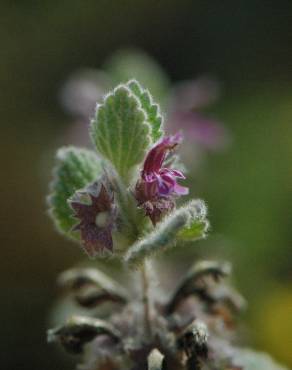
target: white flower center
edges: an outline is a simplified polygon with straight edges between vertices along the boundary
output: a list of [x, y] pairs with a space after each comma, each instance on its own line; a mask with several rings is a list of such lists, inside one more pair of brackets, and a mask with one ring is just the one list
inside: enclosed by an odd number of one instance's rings
[[109, 218], [109, 212], [105, 211], [106, 212], [100, 212], [96, 217], [96, 218], [95, 222], [97, 226], [101, 228], [106, 226], [108, 222]]

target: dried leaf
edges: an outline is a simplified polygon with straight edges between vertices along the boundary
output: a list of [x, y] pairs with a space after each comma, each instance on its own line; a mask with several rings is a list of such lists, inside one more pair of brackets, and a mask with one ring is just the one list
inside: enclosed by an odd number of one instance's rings
[[113, 326], [106, 322], [102, 320], [86, 317], [76, 316], [71, 318], [63, 325], [54, 329], [48, 330], [48, 342], [52, 342], [59, 341], [62, 345], [68, 352], [77, 354], [82, 352], [85, 344], [90, 342], [96, 337], [100, 335], [108, 335], [117, 343], [120, 339], [120, 334]]
[[164, 357], [158, 349], [153, 349], [150, 353], [148, 357], [148, 370], [161, 370], [163, 369], [163, 365]]
[[203, 300], [209, 303], [213, 303], [213, 298], [209, 295], [208, 284], [205, 279], [207, 277], [211, 277], [217, 283], [220, 279], [229, 275], [231, 271], [231, 265], [228, 263], [221, 263], [209, 261], [202, 261], [204, 262], [197, 263], [192, 267], [190, 269], [182, 280], [169, 302], [166, 308], [166, 310], [169, 314], [173, 312], [182, 301], [187, 297], [191, 295], [197, 295]]
[[110, 301], [116, 303], [125, 304], [128, 299], [127, 294], [123, 287], [111, 279], [105, 274], [99, 270], [95, 269], [79, 269], [77, 268], [66, 271], [59, 276], [58, 283], [63, 288], [73, 291], [75, 299], [80, 305], [88, 308], [92, 308], [106, 301]]
[[206, 359], [208, 354], [208, 349], [207, 345], [208, 337], [208, 331], [206, 325], [201, 321], [195, 320], [190, 326], [186, 328], [178, 339], [178, 347], [183, 351], [185, 355], [185, 359], [182, 361], [186, 363], [186, 369], [196, 369], [200, 370], [202, 367], [202, 360]]

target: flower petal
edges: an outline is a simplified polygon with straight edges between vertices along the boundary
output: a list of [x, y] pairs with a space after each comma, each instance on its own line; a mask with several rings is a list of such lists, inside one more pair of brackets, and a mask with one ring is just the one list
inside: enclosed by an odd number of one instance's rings
[[167, 136], [158, 141], [152, 148], [146, 157], [143, 168], [143, 173], [148, 174], [152, 172], [157, 172], [160, 170], [166, 155], [168, 151], [172, 149], [182, 141], [182, 133], [176, 133], [175, 135]]
[[174, 192], [178, 195], [187, 195], [189, 193], [189, 189], [186, 187], [180, 185], [176, 183], [176, 184], [174, 188]]
[[[98, 254], [103, 254], [105, 251], [112, 252], [113, 248], [112, 231], [116, 217], [116, 208], [114, 204], [114, 199], [112, 190], [106, 181], [101, 181], [90, 184], [85, 188], [80, 191], [77, 191], [69, 202], [72, 208], [75, 211], [74, 216], [80, 222], [73, 227], [72, 231], [79, 231], [81, 235], [81, 239], [84, 249], [90, 257], [94, 257]], [[97, 221], [99, 216], [104, 216], [104, 214], [108, 214], [104, 223], [101, 224]]]
[[160, 173], [161, 175], [167, 173], [172, 175], [173, 176], [180, 178], [185, 179], [185, 177], [181, 171], [173, 169], [163, 168], [160, 171]]
[[175, 179], [170, 175], [169, 174], [165, 174], [161, 176], [158, 175], [157, 177], [158, 187], [158, 191], [159, 195], [168, 195], [172, 193], [176, 183]]

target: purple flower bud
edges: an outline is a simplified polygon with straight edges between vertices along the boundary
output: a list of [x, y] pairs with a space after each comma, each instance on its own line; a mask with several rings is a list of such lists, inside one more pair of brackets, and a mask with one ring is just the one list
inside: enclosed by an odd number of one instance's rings
[[114, 198], [112, 190], [102, 182], [100, 183], [94, 182], [84, 189], [76, 192], [71, 200], [69, 201], [72, 208], [75, 212], [74, 216], [81, 221], [73, 228], [73, 231], [80, 231], [82, 243], [86, 252], [90, 257], [94, 257], [98, 254], [102, 254], [106, 251], [112, 252], [113, 250], [112, 230], [116, 216], [116, 208], [113, 202]]

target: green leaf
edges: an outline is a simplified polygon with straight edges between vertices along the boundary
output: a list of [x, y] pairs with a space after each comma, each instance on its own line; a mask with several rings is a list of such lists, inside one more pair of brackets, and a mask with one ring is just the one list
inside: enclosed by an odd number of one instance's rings
[[50, 209], [50, 214], [59, 231], [60, 231], [73, 238], [77, 238], [76, 234], [70, 232], [72, 228], [76, 223], [76, 220], [73, 216], [73, 211], [66, 201], [78, 190], [94, 180], [101, 174], [101, 164], [100, 159], [96, 156], [94, 152], [88, 150], [71, 147], [66, 147], [58, 150], [56, 157], [56, 166], [54, 169], [54, 176], [50, 188], [51, 192], [48, 198], [48, 201]]
[[177, 238], [182, 241], [194, 241], [201, 238], [205, 237], [207, 231], [209, 227], [209, 221], [206, 219], [207, 209], [204, 203], [200, 201], [196, 201], [198, 202], [194, 208], [194, 212], [193, 212], [191, 221], [181, 229], [178, 233]]
[[[171, 213], [171, 215], [163, 219], [152, 232], [136, 243], [130, 248], [125, 256], [125, 261], [130, 265], [135, 265], [141, 263], [143, 259], [148, 257], [157, 252], [166, 250], [170, 247], [174, 246], [181, 231], [193, 224], [203, 213], [206, 217], [206, 208], [204, 204], [201, 200], [193, 200], [185, 206], [178, 209]], [[200, 234], [196, 233], [196, 239], [205, 237], [205, 231]]]
[[206, 220], [195, 220], [188, 226], [187, 226], [181, 230], [178, 234], [178, 238], [185, 241], [194, 241], [201, 238], [203, 233], [204, 235], [208, 227], [208, 221]]
[[141, 106], [140, 102], [127, 86], [123, 85], [119, 85], [114, 91], [106, 96], [103, 103], [97, 107], [95, 118], [91, 121], [91, 136], [97, 150], [101, 155], [112, 163], [121, 177], [126, 178], [129, 171], [133, 166], [139, 164], [143, 159], [147, 149], [151, 143], [150, 133], [152, 129], [147, 121], [147, 116]]
[[163, 135], [163, 131], [162, 126], [163, 121], [159, 106], [158, 104], [154, 103], [153, 99], [149, 91], [141, 86], [136, 80], [131, 80], [126, 84], [136, 96], [139, 100], [143, 109], [147, 115], [147, 120], [151, 126], [151, 135], [154, 143]]

